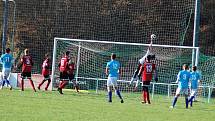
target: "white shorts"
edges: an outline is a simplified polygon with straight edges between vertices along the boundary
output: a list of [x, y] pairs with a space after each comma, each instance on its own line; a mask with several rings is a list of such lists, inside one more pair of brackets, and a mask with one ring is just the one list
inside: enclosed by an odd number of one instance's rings
[[117, 77], [108, 77], [107, 82], [107, 86], [117, 86]]
[[176, 93], [176, 95], [181, 94], [189, 95], [188, 94], [188, 89], [185, 89], [177, 88]]
[[2, 73], [2, 78], [5, 79], [9, 80], [9, 77], [11, 72], [11, 68], [3, 68]]
[[191, 96], [196, 96], [197, 94], [198, 89], [191, 89], [191, 94], [190, 92]]

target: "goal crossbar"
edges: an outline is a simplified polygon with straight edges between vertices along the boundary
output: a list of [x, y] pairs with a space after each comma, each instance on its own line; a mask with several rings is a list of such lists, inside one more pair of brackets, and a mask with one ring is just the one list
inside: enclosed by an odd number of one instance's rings
[[[136, 43], [120, 42], [105, 41], [91, 40], [75, 39], [63, 38], [55, 37], [54, 40], [55, 41], [59, 40], [70, 41], [82, 42], [97, 43], [112, 44], [128, 45], [135, 45], [144, 46], [148, 46], [151, 44]], [[199, 48], [200, 47], [185, 46], [180, 46], [168, 45], [152, 44], [153, 47], [158, 47], [173, 48], [180, 48], [184, 49], [182, 48], [190, 49], [194, 49], [198, 50]]]

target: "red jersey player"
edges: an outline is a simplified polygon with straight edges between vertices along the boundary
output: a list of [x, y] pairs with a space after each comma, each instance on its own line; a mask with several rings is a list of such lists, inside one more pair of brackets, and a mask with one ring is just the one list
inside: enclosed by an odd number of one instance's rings
[[156, 83], [158, 80], [157, 76], [156, 65], [154, 63], [150, 62], [151, 58], [154, 58], [154, 56], [150, 55], [148, 55], [146, 59], [146, 60], [141, 67], [141, 68], [138, 75], [141, 75], [142, 73], [142, 87], [143, 91], [142, 93], [143, 99], [142, 103], [144, 104], [147, 103], [145, 104], [150, 104], [149, 94], [148, 87], [149, 86], [152, 79], [153, 72], [155, 72], [155, 78], [154, 76]]
[[34, 91], [36, 92], [36, 90], [34, 86], [34, 84], [31, 78], [31, 72], [33, 64], [32, 58], [29, 54], [29, 50], [27, 49], [24, 50], [24, 55], [21, 59], [22, 68], [21, 77], [21, 90], [24, 91], [24, 79], [29, 79], [31, 85]]
[[59, 85], [58, 90], [60, 94], [63, 94], [62, 89], [67, 85], [69, 80], [68, 71], [69, 70], [68, 63], [70, 59], [69, 60], [69, 56], [70, 52], [68, 50], [65, 54], [65, 56], [61, 58], [60, 62], [58, 66], [59, 66], [60, 74], [60, 81]]
[[50, 57], [48, 53], [46, 54], [45, 55], [45, 60], [43, 61], [42, 68], [42, 74], [44, 77], [44, 78], [40, 84], [38, 86], [39, 91], [40, 89], [40, 88], [45, 81], [47, 80], [48, 81], [46, 86], [45, 89], [47, 92], [48, 88], [48, 87], [51, 81], [50, 76], [50, 69], [49, 71], [51, 63], [50, 61]]
[[75, 80], [74, 81], [74, 76], [75, 64], [71, 61], [73, 60], [69, 60], [68, 65], [68, 69], [67, 74], [68, 72], [69, 81], [72, 81], [75, 88], [78, 93], [79, 91], [78, 90], [79, 88]]

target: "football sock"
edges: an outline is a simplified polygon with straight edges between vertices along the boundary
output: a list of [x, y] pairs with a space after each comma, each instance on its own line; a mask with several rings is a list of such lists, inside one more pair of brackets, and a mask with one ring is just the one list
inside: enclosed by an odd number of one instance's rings
[[149, 92], [146, 92], [146, 94], [147, 100], [150, 105], [151, 102], [150, 101]]
[[150, 104], [150, 97], [149, 96], [148, 87], [146, 87], [146, 97], [149, 104]]
[[9, 80], [6, 80], [7, 85], [11, 85], [10, 84]]
[[142, 94], [143, 102], [146, 103], [146, 90], [145, 86], [142, 86]]
[[60, 81], [58, 88], [59, 87], [60, 88], [63, 82], [64, 81]]
[[174, 97], [174, 99], [172, 105], [174, 107], [177, 101], [177, 97]]
[[6, 85], [5, 84], [5, 80], [3, 80], [2, 86]]
[[191, 98], [187, 101], [189, 102], [193, 101], [194, 97], [195, 96], [191, 96]]
[[21, 83], [21, 90], [24, 91], [24, 80], [22, 78]]
[[191, 98], [187, 101], [190, 102], [190, 106], [192, 107], [193, 106], [192, 103], [193, 105], [193, 100], [195, 97], [196, 96], [191, 96]]
[[79, 88], [76, 84], [75, 88], [77, 92], [79, 92]]
[[63, 89], [67, 84], [67, 81], [62, 81], [62, 82], [59, 88]]
[[50, 84], [51, 80], [49, 78], [46, 86], [45, 89], [46, 90], [47, 90]]
[[190, 105], [192, 108], [193, 104], [192, 106], [193, 103], [193, 100], [190, 101]]
[[116, 90], [116, 92], [119, 98], [122, 99], [122, 97], [119, 90]]
[[34, 91], [36, 92], [36, 89], [35, 89], [33, 81], [30, 79], [29, 80], [31, 85]]
[[38, 87], [42, 87], [40, 86], [47, 80], [43, 80], [39, 85]]
[[187, 97], [185, 98], [186, 108], [188, 108], [188, 102], [189, 104], [188, 99]]
[[112, 91], [110, 91], [108, 92], [109, 102], [112, 102]]
[[142, 93], [142, 97], [145, 104], [146, 102], [146, 92], [144, 90]]

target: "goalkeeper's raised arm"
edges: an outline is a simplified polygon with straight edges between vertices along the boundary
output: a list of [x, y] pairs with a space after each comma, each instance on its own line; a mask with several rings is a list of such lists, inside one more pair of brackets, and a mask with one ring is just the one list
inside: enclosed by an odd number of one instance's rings
[[145, 61], [147, 56], [151, 53], [152, 47], [152, 39], [151, 42], [148, 48], [146, 53], [139, 61], [140, 64], [143, 64]]

